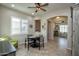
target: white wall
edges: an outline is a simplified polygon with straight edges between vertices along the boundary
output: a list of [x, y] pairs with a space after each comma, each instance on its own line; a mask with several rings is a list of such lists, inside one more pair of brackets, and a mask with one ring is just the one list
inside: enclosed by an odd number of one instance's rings
[[[1, 26], [1, 14], [0, 15], [0, 28]], [[1, 33], [1, 27], [0, 29], [0, 35]], [[0, 12], [1, 13], [1, 10]]]
[[[14, 10], [1, 6], [0, 7], [0, 34], [6, 34], [10, 35], [11, 33], [11, 16], [15, 16], [16, 17], [25, 19], [29, 21], [29, 24], [33, 24], [32, 17], [26, 14], [24, 14]], [[26, 36], [25, 34], [21, 34], [17, 35], [11, 36], [17, 38], [18, 39], [20, 44], [23, 43]], [[30, 34], [33, 33], [34, 30], [29, 28], [28, 30], [28, 34], [29, 32]]]
[[54, 36], [55, 24], [53, 21], [51, 24], [51, 36], [52, 40], [54, 40]]
[[53, 11], [52, 9], [52, 12], [50, 12], [46, 14], [43, 16], [42, 17], [41, 21], [43, 26], [44, 23], [45, 25], [45, 29], [40, 29], [43, 31], [41, 31], [44, 35], [46, 43], [47, 41], [47, 19], [51, 18], [49, 17], [62, 16], [68, 16], [68, 35], [69, 33], [68, 37], [67, 41], [68, 39], [68, 48], [71, 49], [71, 20], [70, 16], [71, 18], [70, 8], [69, 7], [65, 7], [65, 8]]
[[48, 25], [48, 31], [47, 29], [48, 33], [48, 39], [50, 40], [54, 40], [54, 33], [55, 27], [55, 23], [51, 20]]

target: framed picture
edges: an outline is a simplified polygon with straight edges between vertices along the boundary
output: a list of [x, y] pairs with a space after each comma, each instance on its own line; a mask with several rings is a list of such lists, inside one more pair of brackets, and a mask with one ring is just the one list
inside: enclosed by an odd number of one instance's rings
[[34, 27], [32, 26], [34, 25], [29, 25], [30, 28]]

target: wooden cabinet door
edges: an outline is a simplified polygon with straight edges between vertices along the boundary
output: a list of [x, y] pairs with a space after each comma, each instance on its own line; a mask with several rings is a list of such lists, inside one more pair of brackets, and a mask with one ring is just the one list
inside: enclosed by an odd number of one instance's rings
[[35, 31], [41, 32], [39, 31], [41, 31], [41, 24], [40, 20], [35, 20]]

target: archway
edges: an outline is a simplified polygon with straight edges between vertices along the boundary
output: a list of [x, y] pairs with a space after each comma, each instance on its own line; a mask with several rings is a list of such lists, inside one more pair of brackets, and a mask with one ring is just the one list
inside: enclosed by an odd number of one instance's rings
[[[68, 48], [67, 47], [67, 36], [68, 32], [67, 34], [68, 30], [68, 16], [56, 16], [49, 18], [47, 21], [47, 33], [48, 31], [47, 36], [48, 42], [52, 40], [55, 41], [53, 40], [57, 40], [60, 41], [58, 43], [62, 45], [62, 47]], [[60, 40], [58, 40], [58, 39], [59, 39]], [[66, 40], [63, 40], [64, 39]], [[62, 44], [63, 43], [65, 44]]]

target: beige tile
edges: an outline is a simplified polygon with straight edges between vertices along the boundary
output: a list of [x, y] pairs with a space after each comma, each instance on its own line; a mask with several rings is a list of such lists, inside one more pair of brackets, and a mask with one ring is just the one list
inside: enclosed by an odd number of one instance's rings
[[38, 48], [32, 48], [31, 46], [29, 51], [28, 52], [27, 47], [25, 49], [24, 45], [19, 45], [19, 48], [17, 49], [16, 56], [70, 56], [70, 52], [66, 50], [68, 49], [66, 49], [67, 47], [67, 40], [62, 38], [59, 38], [57, 39], [49, 41], [46, 45], [45, 43], [45, 48], [42, 48], [42, 46], [40, 51]]

